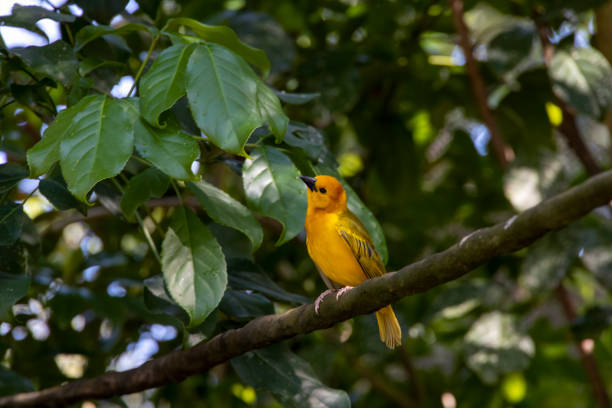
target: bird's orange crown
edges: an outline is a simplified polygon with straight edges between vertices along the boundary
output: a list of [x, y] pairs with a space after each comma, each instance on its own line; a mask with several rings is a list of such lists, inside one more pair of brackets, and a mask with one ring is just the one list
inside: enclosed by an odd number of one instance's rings
[[341, 183], [334, 177], [326, 175], [320, 175], [315, 178], [302, 176], [301, 178], [308, 187], [307, 193], [309, 210], [316, 210], [328, 212], [342, 211], [346, 209], [346, 193]]

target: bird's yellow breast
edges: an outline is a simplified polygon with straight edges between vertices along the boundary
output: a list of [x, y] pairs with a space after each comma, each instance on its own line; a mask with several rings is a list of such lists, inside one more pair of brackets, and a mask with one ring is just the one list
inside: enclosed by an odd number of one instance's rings
[[361, 267], [350, 248], [340, 235], [337, 228], [338, 218], [337, 214], [319, 214], [315, 219], [306, 222], [307, 242], [307, 248], [310, 256], [325, 275], [333, 281], [345, 286], [355, 286], [361, 283], [367, 279]]

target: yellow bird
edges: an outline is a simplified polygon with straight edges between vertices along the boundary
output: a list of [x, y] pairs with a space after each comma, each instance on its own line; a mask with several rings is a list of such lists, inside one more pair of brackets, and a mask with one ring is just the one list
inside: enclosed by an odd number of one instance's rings
[[[386, 271], [366, 229], [360, 221], [347, 207], [347, 198], [344, 188], [338, 180], [330, 176], [322, 175], [315, 178], [301, 176], [301, 178], [307, 186], [308, 207], [305, 222], [307, 237], [306, 245], [310, 256], [323, 274], [333, 282], [344, 287], [336, 294], [336, 300], [344, 293], [366, 280], [383, 275]], [[387, 347], [392, 349], [401, 344], [401, 329], [390, 304], [376, 312], [380, 337]], [[317, 314], [322, 299], [333, 290], [329, 289], [319, 296], [315, 303], [315, 310]]]

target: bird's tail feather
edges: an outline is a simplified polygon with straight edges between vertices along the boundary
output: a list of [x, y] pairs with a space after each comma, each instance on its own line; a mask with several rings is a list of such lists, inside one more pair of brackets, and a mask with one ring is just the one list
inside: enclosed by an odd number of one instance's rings
[[376, 315], [379, 328], [379, 332], [381, 340], [389, 349], [393, 349], [401, 344], [401, 329], [391, 306], [389, 305], [377, 311]]

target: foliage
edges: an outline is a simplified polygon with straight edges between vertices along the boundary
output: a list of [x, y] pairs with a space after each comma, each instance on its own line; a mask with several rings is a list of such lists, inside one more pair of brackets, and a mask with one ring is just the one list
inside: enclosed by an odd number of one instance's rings
[[[45, 388], [72, 379], [135, 367], [149, 358], [198, 343], [259, 316], [282, 311], [315, 298], [325, 288], [305, 250], [303, 227], [307, 196], [298, 175], [332, 174], [343, 178], [351, 207], [367, 228], [390, 271], [452, 245], [473, 230], [506, 219], [588, 176], [556, 127], [565, 119], [558, 105], [565, 102], [576, 115], [581, 136], [601, 167], [609, 167], [610, 133], [602, 122], [612, 106], [612, 58], [591, 45], [594, 15], [605, 1], [535, 0], [465, 4], [465, 19], [476, 44], [474, 51], [502, 137], [517, 157], [505, 171], [489, 153], [489, 132], [480, 121], [447, 3], [432, 1], [254, 1], [138, 0], [128, 13], [126, 0], [105, 1], [57, 0], [40, 7], [15, 5], [10, 16], [0, 16], [0, 26], [19, 27], [46, 37], [36, 22], [48, 18], [60, 25], [60, 38], [43, 46], [8, 47], [0, 36], [0, 159], [0, 221], [0, 395]], [[415, 402], [420, 407], [438, 407], [442, 395], [452, 394], [461, 407], [528, 407], [593, 406], [595, 401], [572, 339], [592, 339], [598, 368], [608, 388], [612, 388], [611, 270], [609, 209], [603, 209], [564, 230], [548, 236], [526, 250], [493, 261], [458, 281], [406, 299], [395, 306], [404, 334], [403, 349], [390, 352], [379, 341], [374, 316], [366, 316], [236, 358], [204, 374], [105, 404], [136, 406], [147, 399], [159, 406], [214, 406], [381, 407]], [[534, 18], [551, 29], [555, 52], [547, 67]], [[554, 293], [562, 282], [577, 308], [577, 317], [569, 323]], [[134, 88], [119, 94], [115, 84], [135, 78]]]

